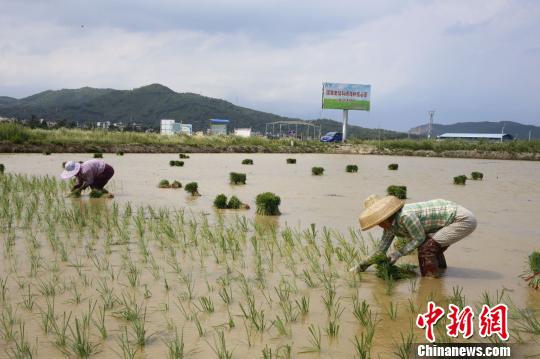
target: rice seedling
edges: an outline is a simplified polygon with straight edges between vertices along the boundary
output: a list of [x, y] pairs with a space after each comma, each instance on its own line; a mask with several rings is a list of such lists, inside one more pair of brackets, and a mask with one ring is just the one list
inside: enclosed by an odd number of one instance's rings
[[529, 309], [521, 309], [517, 308], [516, 313], [517, 311], [517, 322], [516, 329], [521, 332], [529, 333], [535, 335], [540, 335], [540, 319], [538, 315], [538, 311], [536, 311]]
[[534, 251], [528, 257], [528, 267], [526, 271], [519, 277], [523, 278], [527, 282], [528, 286], [534, 289], [538, 289], [540, 286], [540, 252]]
[[186, 154], [180, 153], [179, 156], [180, 159], [189, 159], [190, 157], [190, 156]]
[[407, 197], [407, 187], [405, 186], [396, 185], [392, 185], [387, 188], [387, 194], [393, 196], [394, 196], [400, 199], [406, 199]]
[[73, 355], [79, 358], [88, 358], [98, 352], [99, 343], [92, 343], [90, 339], [90, 332], [89, 323], [83, 320], [79, 320], [79, 318], [75, 318], [75, 331], [70, 325], [69, 328], [71, 333], [66, 350], [69, 354]]
[[0, 302], [4, 303], [6, 301], [7, 287], [7, 282], [8, 278], [7, 276], [4, 278], [0, 277]]
[[452, 295], [448, 297], [448, 303], [454, 304], [462, 309], [465, 305], [465, 297], [463, 294], [463, 287], [457, 286], [453, 286], [452, 289]]
[[93, 158], [103, 158], [103, 154], [99, 152], [97, 152], [93, 154]]
[[235, 185], [240, 184], [246, 184], [246, 174], [244, 173], [230, 172], [229, 176], [230, 180], [230, 183]]
[[347, 165], [345, 169], [346, 171], [346, 172], [350, 173], [354, 173], [358, 172], [358, 166], [356, 165]]
[[200, 298], [199, 296], [199, 301], [200, 309], [199, 307], [195, 305], [196, 307], [199, 311], [203, 311], [209, 313], [213, 313], [215, 309], [214, 310], [214, 305], [212, 299], [209, 297], [201, 296]]
[[200, 195], [198, 191], [198, 183], [196, 182], [191, 182], [187, 184], [186, 184], [184, 188], [186, 192], [190, 193], [192, 197], [193, 196], [200, 196]]
[[23, 302], [24, 307], [29, 311], [32, 311], [34, 304], [34, 296], [32, 292], [31, 293], [31, 289], [30, 285], [28, 285], [27, 290], [27, 294], [23, 294], [22, 296]]
[[132, 328], [134, 332], [135, 344], [141, 347], [145, 346], [148, 338], [147, 333], [145, 326], [146, 322], [146, 306], [141, 314], [134, 319], [131, 323]]
[[36, 349], [32, 349], [26, 338], [25, 322], [19, 323], [19, 328], [18, 335], [14, 337], [14, 343], [15, 347], [8, 350], [8, 356], [17, 359], [25, 359], [32, 358], [38, 355]]
[[314, 324], [310, 324], [308, 328], [309, 334], [309, 341], [311, 345], [309, 347], [305, 347], [298, 353], [318, 353], [320, 352], [322, 347], [321, 343], [322, 339], [320, 327], [315, 328]]
[[411, 329], [405, 337], [402, 332], [400, 334], [401, 340], [399, 343], [395, 343], [396, 351], [393, 352], [396, 357], [400, 359], [408, 359], [411, 357], [415, 340], [415, 336]]
[[295, 300], [296, 306], [297, 304], [298, 309], [302, 315], [305, 315], [309, 313], [310, 301], [309, 297], [302, 296], [300, 300]]
[[232, 209], [250, 209], [250, 207], [249, 205], [242, 202], [235, 196], [231, 196], [228, 201], [227, 206], [227, 208]]
[[453, 178], [454, 184], [459, 185], [465, 185], [466, 183], [467, 177], [464, 175], [460, 175]]
[[159, 182], [158, 187], [161, 188], [170, 188], [170, 184], [168, 180], [164, 179], [163, 179]]
[[279, 315], [276, 315], [276, 319], [272, 322], [272, 326], [274, 326], [278, 332], [280, 336], [286, 337], [290, 337], [291, 334], [285, 323], [280, 317]]
[[253, 160], [251, 159], [244, 159], [243, 161], [242, 159], [242, 164], [245, 165], [253, 165]]
[[474, 180], [483, 180], [483, 173], [477, 171], [473, 171], [471, 174], [471, 178]]
[[122, 353], [122, 358], [127, 359], [134, 359], [136, 354], [140, 347], [137, 347], [131, 344], [128, 333], [127, 329], [124, 325], [123, 330], [120, 334], [120, 337], [117, 337], [117, 341]]
[[399, 165], [395, 163], [390, 164], [388, 166], [388, 170], [398, 170]]
[[124, 152], [122, 151], [117, 151], [116, 154], [118, 156], [124, 156]]
[[216, 334], [214, 338], [214, 345], [213, 345], [208, 342], [207, 342], [210, 347], [219, 359], [232, 359], [232, 356], [233, 352], [228, 349], [226, 345], [226, 342], [225, 337], [223, 331], [219, 330]]
[[322, 167], [312, 167], [312, 175], [318, 176], [323, 175], [324, 171], [324, 168]]
[[265, 192], [257, 195], [256, 200], [257, 214], [262, 215], [280, 215], [279, 206], [281, 203], [280, 197], [271, 192]]
[[168, 359], [182, 359], [188, 355], [185, 351], [185, 345], [184, 340], [183, 329], [179, 337], [178, 330], [179, 329], [175, 329], [175, 336], [172, 340], [165, 341], [168, 351]]
[[3, 307], [0, 317], [0, 331], [2, 334], [3, 338], [7, 341], [13, 340], [15, 336], [15, 325], [17, 321], [16, 319], [15, 312], [10, 304]]
[[0, 174], [4, 174], [5, 170], [5, 165], [1, 163], [0, 164]]
[[55, 336], [54, 344], [58, 347], [63, 349], [66, 345], [68, 340], [67, 331], [69, 327], [70, 320], [71, 316], [71, 311], [67, 316], [65, 311], [63, 314], [62, 321], [60, 322], [53, 317], [52, 324], [52, 331]]
[[178, 181], [175, 180], [171, 183], [170, 188], [176, 189], [179, 188], [182, 188], [182, 184]]
[[93, 189], [92, 188], [89, 194], [89, 197], [92, 198], [100, 198], [104, 196], [109, 193], [105, 190]]
[[287, 158], [286, 161], [287, 164], [296, 164], [296, 159], [294, 158]]
[[43, 151], [43, 155], [47, 155], [45, 156], [51, 155], [51, 152], [49, 151]]
[[395, 305], [393, 301], [390, 301], [389, 306], [387, 309], [387, 313], [389, 317], [392, 321], [395, 321], [397, 318], [398, 310], [398, 306], [396, 302]]

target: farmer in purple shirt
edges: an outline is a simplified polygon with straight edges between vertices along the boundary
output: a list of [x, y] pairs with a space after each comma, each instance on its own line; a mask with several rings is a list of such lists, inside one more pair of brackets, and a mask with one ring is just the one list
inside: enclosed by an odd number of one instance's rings
[[105, 186], [114, 174], [114, 169], [102, 160], [93, 159], [82, 163], [72, 161], [68, 161], [65, 165], [64, 170], [61, 175], [61, 178], [65, 180], [75, 177], [77, 182], [71, 191], [72, 194], [81, 192], [85, 189], [89, 187], [92, 189], [99, 190], [105, 193], [109, 192], [103, 188]]

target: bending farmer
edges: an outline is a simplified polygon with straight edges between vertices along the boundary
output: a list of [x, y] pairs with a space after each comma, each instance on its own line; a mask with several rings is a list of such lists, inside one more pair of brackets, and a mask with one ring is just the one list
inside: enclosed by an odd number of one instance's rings
[[61, 174], [61, 178], [65, 180], [75, 177], [77, 181], [75, 185], [71, 190], [71, 194], [79, 193], [88, 187], [92, 189], [99, 190], [105, 193], [109, 193], [103, 188], [114, 175], [114, 169], [102, 160], [94, 159], [82, 163], [72, 161], [68, 161], [65, 165], [64, 170]]
[[394, 263], [401, 257], [417, 249], [420, 269], [422, 276], [436, 277], [440, 274], [441, 270], [447, 268], [444, 253], [447, 248], [470, 234], [476, 229], [477, 221], [473, 214], [465, 208], [453, 202], [441, 199], [437, 199], [424, 202], [407, 204], [393, 195], [382, 198], [372, 195], [364, 201], [364, 209], [359, 218], [361, 229], [365, 231], [377, 225], [384, 229], [382, 238], [376, 254], [351, 269], [360, 272], [365, 270], [374, 263], [377, 255], [386, 254], [395, 236], [403, 237], [410, 240], [403, 248], [388, 255], [390, 262]]

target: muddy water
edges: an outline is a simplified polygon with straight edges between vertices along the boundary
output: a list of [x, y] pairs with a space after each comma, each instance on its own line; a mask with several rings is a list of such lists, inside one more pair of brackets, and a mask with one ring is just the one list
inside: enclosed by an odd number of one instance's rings
[[[478, 217], [478, 228], [473, 234], [447, 251], [448, 270], [440, 280], [420, 279], [414, 284], [410, 282], [398, 283], [392, 297], [386, 296], [384, 286], [371, 272], [363, 276], [360, 294], [384, 313], [390, 302], [398, 303], [398, 313], [406, 313], [409, 297], [418, 305], [425, 305], [425, 298], [450, 295], [453, 287], [462, 286], [465, 297], [472, 302], [478, 302], [483, 292], [493, 293], [505, 289], [517, 305], [540, 309], [540, 295], [526, 287], [518, 277], [524, 269], [527, 255], [540, 247], [540, 228], [537, 224], [539, 199], [540, 163], [534, 162], [346, 155], [212, 154], [191, 154], [183, 167], [170, 167], [167, 161], [178, 158], [171, 155], [127, 155], [120, 157], [105, 154], [105, 160], [115, 168], [116, 173], [110, 186], [117, 202], [191, 209], [194, 213], [203, 212], [213, 215], [212, 201], [217, 194], [236, 195], [253, 209], [246, 211], [226, 211], [225, 215], [241, 214], [257, 220], [303, 228], [314, 222], [318, 228], [325, 226], [347, 233], [349, 227], [358, 227], [357, 218], [361, 210], [363, 199], [372, 193], [384, 195], [387, 185], [407, 185], [409, 202], [440, 198], [452, 200], [468, 208]], [[43, 175], [58, 175], [61, 171], [61, 162], [72, 159], [85, 160], [90, 155], [54, 154], [50, 156], [26, 155], [0, 155], [0, 163], [5, 163], [7, 172]], [[282, 197], [281, 216], [274, 218], [256, 218], [254, 197], [265, 190], [275, 192]], [[184, 184], [193, 181], [199, 182], [200, 197], [192, 198], [182, 190], [158, 189], [157, 184], [161, 179], [178, 180]], [[320, 356], [349, 357], [353, 346], [348, 339], [342, 338], [337, 342], [330, 341], [323, 335], [323, 347], [330, 347]], [[400, 329], [407, 330], [410, 324], [408, 319], [382, 321], [377, 331], [397, 333]], [[484, 181], [468, 181], [466, 186], [453, 186], [452, 177], [477, 171], [484, 172]], [[307, 323], [298, 322], [293, 328], [296, 348], [308, 345]], [[386, 357], [392, 353], [390, 339], [377, 335], [374, 352]], [[228, 183], [228, 175], [231, 171], [247, 173], [247, 186], [233, 186]], [[199, 353], [202, 357], [211, 353], [192, 327], [186, 327], [186, 340], [190, 338], [206, 349]], [[243, 338], [233, 340], [236, 358], [251, 355]], [[313, 296], [310, 316], [325, 316], [323, 305]], [[345, 318], [341, 331], [354, 332], [354, 318]], [[319, 177], [310, 175], [312, 166], [325, 167], [325, 174]], [[343, 170], [347, 164], [357, 164], [359, 169], [358, 173], [347, 173]], [[155, 351], [164, 354], [162, 346], [149, 345], [146, 350], [149, 354]], [[399, 163], [399, 171], [387, 171], [388, 163]], [[255, 165], [240, 165], [243, 158], [252, 158]], [[289, 165], [284, 162], [287, 157], [297, 158], [297, 164]], [[379, 237], [380, 231], [373, 230], [365, 236]], [[268, 342], [275, 346], [281, 344], [280, 340], [272, 339]], [[205, 326], [221, 324], [209, 319]], [[415, 263], [413, 255], [403, 260]], [[104, 351], [103, 356], [113, 355], [112, 351]], [[351, 295], [352, 291], [344, 290], [343, 296]], [[253, 346], [262, 345], [263, 337]]]

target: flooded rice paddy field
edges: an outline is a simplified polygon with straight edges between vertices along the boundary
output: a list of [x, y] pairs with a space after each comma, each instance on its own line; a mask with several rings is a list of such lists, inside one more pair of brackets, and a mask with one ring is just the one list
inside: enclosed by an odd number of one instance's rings
[[[172, 154], [128, 154], [121, 156], [105, 154], [103, 159], [116, 169], [109, 189], [115, 193], [114, 200], [67, 199], [65, 183], [11, 177], [2, 181], [0, 285], [3, 289], [0, 346], [7, 349], [0, 357], [25, 352], [20, 346], [25, 342], [41, 357], [82, 356], [89, 353], [98, 357], [167, 357], [176, 344], [178, 355], [183, 342], [184, 354], [201, 358], [225, 356], [229, 350], [233, 357], [326, 357], [395, 357], [406, 348], [406, 339], [425, 341], [422, 331], [412, 328], [418, 310], [424, 312], [428, 300], [435, 299], [438, 304], [466, 302], [475, 308], [488, 301], [497, 303], [499, 294], [512, 308], [510, 323], [512, 342], [528, 343], [515, 349], [528, 354], [540, 353], [536, 340], [540, 329], [523, 318], [539, 318], [540, 296], [518, 277], [526, 267], [527, 254], [539, 248], [540, 232], [536, 223], [538, 216], [540, 164], [536, 162], [345, 155], [297, 154], [190, 154], [183, 167], [170, 167], [168, 162], [179, 158]], [[359, 232], [357, 219], [364, 199], [372, 193], [383, 195], [389, 185], [407, 185], [409, 202], [440, 198], [450, 199], [470, 209], [479, 218], [477, 231], [447, 251], [448, 270], [440, 280], [420, 278], [395, 283], [378, 279], [371, 270], [357, 277], [346, 270], [355, 261], [366, 256], [381, 231]], [[59, 176], [62, 161], [88, 159], [92, 155], [56, 154], [49, 155], [0, 155], [7, 174]], [[280, 217], [255, 216], [255, 195], [267, 191], [275, 192], [282, 198]], [[252, 209], [216, 211], [211, 204], [218, 193], [236, 195]], [[158, 189], [159, 180], [198, 181], [201, 197], [191, 197], [182, 189]], [[468, 181], [466, 186], [452, 185], [453, 176], [482, 171], [484, 181]], [[229, 185], [229, 172], [247, 173], [247, 185]], [[313, 165], [326, 168], [323, 176], [311, 176]], [[358, 164], [358, 173], [345, 173], [347, 164]], [[438, 339], [445, 342], [443, 322], [439, 323]], [[399, 163], [399, 171], [387, 171], [388, 163]], [[253, 158], [254, 165], [240, 165], [243, 158]], [[402, 261], [417, 264], [414, 254]], [[297, 158], [297, 164], [285, 164], [288, 157]]]

